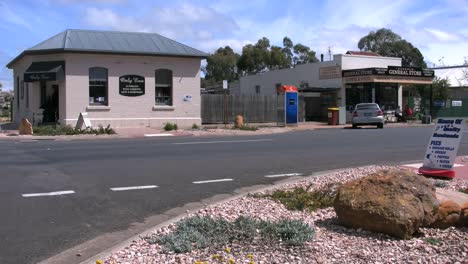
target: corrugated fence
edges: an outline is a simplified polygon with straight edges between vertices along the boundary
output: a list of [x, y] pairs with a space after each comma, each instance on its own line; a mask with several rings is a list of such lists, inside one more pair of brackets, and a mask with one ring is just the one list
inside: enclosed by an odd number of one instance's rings
[[242, 115], [245, 123], [262, 123], [279, 122], [284, 121], [284, 97], [280, 96], [246, 95], [203, 94], [201, 97], [201, 111], [202, 123], [206, 124], [229, 123], [233, 123], [236, 115]]

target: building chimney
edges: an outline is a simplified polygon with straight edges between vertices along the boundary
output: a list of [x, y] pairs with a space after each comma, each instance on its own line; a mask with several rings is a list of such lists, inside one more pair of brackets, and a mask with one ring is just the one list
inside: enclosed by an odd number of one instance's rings
[[321, 59], [321, 62], [323, 62], [324, 56], [324, 54], [322, 54], [320, 55]]

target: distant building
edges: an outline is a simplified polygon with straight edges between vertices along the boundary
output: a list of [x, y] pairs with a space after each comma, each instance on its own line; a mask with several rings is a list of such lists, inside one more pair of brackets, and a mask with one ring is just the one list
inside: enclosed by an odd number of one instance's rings
[[35, 123], [58, 123], [64, 125], [75, 125], [80, 112], [87, 112], [93, 125], [110, 125], [114, 127], [139, 127], [148, 126], [161, 127], [167, 122], [175, 122], [181, 127], [191, 127], [193, 123], [200, 124], [200, 63], [208, 54], [157, 34], [145, 33], [80, 30], [66, 30], [24, 51], [11, 61], [7, 67], [13, 70], [14, 80], [14, 120], [17, 124], [22, 118], [27, 118]]
[[299, 90], [301, 99], [300, 104], [303, 114], [302, 121], [323, 121], [327, 119], [327, 107], [340, 107], [340, 123], [343, 124], [350, 121], [352, 110], [357, 103], [377, 102], [384, 110], [394, 110], [399, 106], [403, 107], [413, 102], [412, 97], [415, 93], [412, 89], [406, 88], [403, 84], [431, 84], [435, 71], [408, 67], [401, 67], [401, 58], [384, 57], [372, 52], [350, 51], [345, 54], [334, 55], [333, 60], [297, 65], [293, 68], [270, 71], [261, 74], [245, 76], [240, 78], [240, 94], [254, 94], [271, 95], [276, 94], [277, 88], [282, 85], [295, 85]]

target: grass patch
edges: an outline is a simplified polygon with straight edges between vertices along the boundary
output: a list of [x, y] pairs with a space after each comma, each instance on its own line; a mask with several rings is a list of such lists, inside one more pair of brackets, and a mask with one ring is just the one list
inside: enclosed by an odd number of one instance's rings
[[442, 241], [436, 238], [428, 237], [430, 238], [426, 238], [425, 241], [429, 244], [437, 246], [443, 243], [442, 242]]
[[195, 130], [199, 130], [200, 128], [195, 122], [192, 126], [192, 129]]
[[153, 235], [146, 238], [146, 241], [151, 244], [157, 243], [163, 245], [166, 251], [170, 252], [181, 253], [189, 252], [194, 249], [199, 249], [209, 247], [219, 247], [235, 241], [242, 242], [251, 242], [257, 238], [271, 242], [276, 242], [280, 240], [287, 245], [292, 246], [299, 246], [312, 239], [315, 233], [314, 229], [307, 224], [299, 220], [283, 220], [276, 222], [271, 222], [260, 220], [256, 220], [249, 217], [240, 216], [233, 222], [229, 222], [223, 219], [214, 219], [210, 217], [204, 217], [196, 216], [179, 221], [176, 225], [176, 229], [172, 233], [162, 236]]
[[332, 206], [336, 196], [337, 184], [329, 184], [322, 188], [317, 190], [312, 191], [299, 187], [295, 188], [291, 190], [277, 190], [270, 194], [262, 195], [263, 198], [268, 197], [272, 199], [285, 205], [287, 209], [292, 210], [301, 210], [314, 211], [318, 209], [330, 207]]
[[459, 189], [459, 191], [463, 193], [468, 194], [468, 188], [463, 188]]
[[115, 130], [110, 127], [110, 124], [106, 127], [100, 126], [96, 129], [95, 128], [77, 129], [70, 126], [57, 126], [50, 125], [46, 126], [38, 126], [33, 128], [34, 135], [45, 136], [69, 135], [91, 134], [94, 135], [101, 135], [108, 134], [106, 135], [116, 134]]
[[165, 124], [164, 129], [166, 131], [178, 130], [178, 128], [177, 124], [169, 122]]

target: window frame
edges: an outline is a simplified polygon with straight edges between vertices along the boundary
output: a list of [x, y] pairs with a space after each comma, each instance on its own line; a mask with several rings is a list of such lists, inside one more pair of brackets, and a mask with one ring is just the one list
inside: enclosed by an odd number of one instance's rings
[[17, 76], [16, 79], [16, 96], [15, 94], [16, 98], [17, 107], [19, 110], [20, 106], [20, 89], [19, 80], [19, 76]]
[[[91, 106], [108, 106], [109, 104], [109, 72], [108, 68], [99, 66], [93, 66], [95, 67], [90, 67], [88, 70], [88, 105]], [[94, 101], [94, 97], [91, 97], [91, 90], [92, 86], [96, 87], [100, 87], [104, 85], [94, 84], [90, 83], [92, 82], [96, 82], [100, 80], [96, 78], [92, 79], [91, 76], [91, 71], [95, 69], [104, 69], [106, 74], [105, 82], [104, 86], [104, 102], [102, 103]], [[91, 103], [89, 98], [93, 98], [93, 102]], [[101, 82], [103, 82], [102, 79]]]
[[260, 85], [255, 85], [255, 92], [256, 94], [260, 94], [260, 93], [261, 89], [260, 91], [261, 87]]
[[[163, 68], [159, 69], [154, 70], [155, 81], [155, 98], [154, 105], [157, 106], [163, 106], [161, 107], [168, 106], [172, 106], [174, 105], [173, 98], [173, 93], [174, 95], [173, 88], [173, 71], [169, 69]], [[168, 79], [169, 83], [158, 83], [158, 72], [165, 72], [170, 74]], [[163, 88], [167, 88], [169, 87], [170, 89], [169, 91], [170, 95], [168, 96], [157, 96], [158, 94], [158, 88], [163, 89]], [[164, 98], [166, 98], [169, 97], [169, 103], [163, 103], [165, 102], [158, 101], [158, 98], [163, 98], [163, 100], [161, 101], [166, 101]]]

